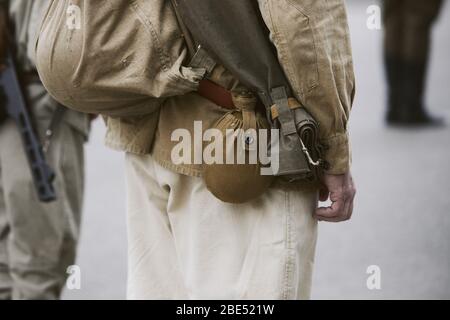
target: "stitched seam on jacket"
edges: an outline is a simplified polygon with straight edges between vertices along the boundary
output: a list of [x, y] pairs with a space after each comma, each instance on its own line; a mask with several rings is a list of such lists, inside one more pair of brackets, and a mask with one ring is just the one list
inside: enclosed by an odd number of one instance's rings
[[176, 165], [169, 161], [167, 159], [164, 155], [164, 154], [163, 150], [153, 150], [151, 154], [152, 154], [154, 160], [160, 165], [164, 168], [177, 173], [184, 175], [195, 177], [202, 177], [202, 171], [193, 167], [189, 165]]
[[[310, 14], [304, 8], [300, 7], [298, 3], [296, 3], [291, 0], [287, 0], [288, 4], [289, 4], [294, 8], [302, 15], [305, 17], [308, 23], [308, 27], [311, 33], [312, 42], [313, 46], [315, 65], [315, 70], [317, 77], [314, 82], [310, 85], [309, 83], [306, 84], [308, 88], [305, 91], [302, 85], [301, 92], [304, 95], [319, 86], [320, 82], [319, 75], [320, 75], [319, 70], [319, 65], [318, 67], [319, 62], [317, 46], [317, 41], [314, 29], [311, 25], [311, 18]], [[293, 61], [292, 56], [290, 51], [288, 49], [287, 54], [291, 58], [290, 61]], [[292, 68], [292, 62], [291, 65]], [[293, 70], [295, 69], [290, 69]]]
[[171, 64], [171, 60], [164, 50], [162, 46], [157, 32], [149, 18], [140, 7], [139, 3], [136, 0], [130, 3], [136, 14], [141, 20], [142, 24], [146, 27], [153, 39], [154, 43], [152, 45], [156, 46], [159, 57], [162, 64], [162, 70], [167, 71], [170, 69], [169, 66]]
[[149, 154], [150, 152], [149, 148], [143, 148], [133, 143], [121, 141], [115, 141], [115, 139], [108, 136], [107, 136], [104, 144], [109, 148], [118, 151], [122, 151], [134, 154], [141, 155]]
[[271, 5], [268, 5], [269, 14], [273, 30], [273, 37], [274, 41], [277, 45], [279, 57], [285, 67], [284, 69], [287, 74], [293, 88], [298, 88], [298, 90], [293, 89], [304, 99], [306, 99], [306, 95], [314, 89], [319, 86], [319, 79], [318, 56], [316, 40], [313, 29], [311, 26], [311, 21], [309, 15], [290, 0], [286, 0], [286, 3], [297, 11], [306, 18], [313, 42], [315, 61], [315, 71], [317, 75], [317, 79], [310, 85], [307, 83], [300, 83], [295, 74], [295, 68], [293, 62], [294, 60], [288, 48], [285, 38], [281, 36], [278, 24], [276, 23], [272, 13], [273, 9]]

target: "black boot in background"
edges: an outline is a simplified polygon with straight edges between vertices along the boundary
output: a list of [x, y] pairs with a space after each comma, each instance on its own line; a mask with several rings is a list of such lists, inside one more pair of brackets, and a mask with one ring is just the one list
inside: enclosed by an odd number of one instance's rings
[[419, 63], [408, 63], [397, 61], [391, 61], [387, 63], [387, 68], [391, 69], [388, 74], [390, 88], [389, 101], [389, 109], [387, 117], [387, 121], [389, 125], [410, 126], [441, 126], [445, 123], [442, 118], [437, 118], [430, 115], [425, 108], [424, 101], [427, 66], [427, 62]]
[[387, 100], [388, 107], [386, 119], [388, 123], [394, 122], [405, 117], [406, 116], [402, 114], [408, 111], [407, 110], [403, 110], [401, 101], [402, 95], [402, 65], [403, 65], [399, 59], [393, 58], [385, 55], [385, 72], [387, 83]]
[[384, 0], [385, 41], [384, 52], [389, 95], [388, 110], [386, 119], [388, 124], [402, 126], [438, 126], [443, 124], [443, 120], [432, 117], [427, 112], [424, 104], [427, 70], [431, 47], [432, 27], [437, 18], [442, 6], [442, 0]]

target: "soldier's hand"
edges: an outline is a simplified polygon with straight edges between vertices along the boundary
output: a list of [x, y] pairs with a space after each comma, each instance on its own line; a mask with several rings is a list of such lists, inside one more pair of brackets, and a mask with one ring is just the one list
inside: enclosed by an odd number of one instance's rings
[[347, 221], [351, 218], [353, 211], [353, 206], [356, 190], [351, 173], [349, 172], [343, 175], [325, 175], [323, 182], [324, 185], [319, 195], [320, 201], [326, 201], [330, 199], [332, 203], [330, 207], [326, 207], [318, 208], [315, 213], [316, 218], [320, 221], [335, 222]]

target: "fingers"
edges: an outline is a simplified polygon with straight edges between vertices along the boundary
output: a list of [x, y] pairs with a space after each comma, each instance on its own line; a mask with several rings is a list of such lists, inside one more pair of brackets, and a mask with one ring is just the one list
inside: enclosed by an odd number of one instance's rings
[[319, 190], [319, 201], [323, 202], [328, 200], [329, 196], [329, 192], [327, 188], [323, 188]]
[[323, 207], [316, 210], [316, 217], [319, 221], [336, 222], [342, 221], [342, 216], [343, 216], [342, 212], [344, 212], [346, 204], [346, 199], [341, 197], [338, 197], [340, 198], [333, 200], [331, 206], [329, 207]]
[[[330, 186], [333, 191], [330, 194], [330, 198], [332, 202], [330, 207], [317, 208], [315, 215], [319, 221], [334, 222], [340, 222], [349, 220], [352, 216], [353, 210], [353, 205], [356, 193], [356, 190], [352, 179], [350, 175], [348, 175], [339, 183], [341, 187], [330, 185]], [[332, 177], [334, 178], [329, 180], [336, 182], [336, 177]], [[321, 190], [320, 196], [322, 202], [322, 196], [324, 195]]]

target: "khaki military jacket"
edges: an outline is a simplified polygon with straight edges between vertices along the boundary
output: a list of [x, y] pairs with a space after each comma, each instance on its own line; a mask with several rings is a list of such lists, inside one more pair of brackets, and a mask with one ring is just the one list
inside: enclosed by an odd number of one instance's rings
[[[107, 127], [106, 144], [112, 148], [136, 154], [152, 154], [159, 163], [177, 172], [190, 175], [202, 175], [202, 165], [174, 165], [171, 154], [178, 142], [171, 139], [174, 131], [182, 129], [194, 136], [194, 121], [201, 121], [203, 131], [209, 128], [228, 111], [205, 99], [196, 93], [200, 81], [206, 72], [205, 68], [192, 68], [188, 66], [189, 56], [185, 40], [170, 0], [109, 0], [104, 2], [77, 0], [53, 0], [42, 28], [37, 46], [37, 64], [41, 79], [53, 96], [65, 105], [80, 111], [103, 114], [106, 118]], [[318, 122], [321, 142], [328, 146], [325, 157], [330, 164], [329, 173], [340, 174], [348, 170], [350, 163], [350, 151], [347, 127], [355, 90], [352, 56], [344, 0], [258, 0], [261, 13], [269, 30], [281, 64], [290, 82], [294, 95]], [[219, 66], [212, 73], [212, 80], [231, 90], [237, 83], [227, 71]], [[73, 20], [67, 20], [68, 13], [73, 13]]]
[[[296, 97], [318, 121], [320, 126], [320, 139], [328, 148], [325, 157], [330, 164], [329, 174], [342, 174], [348, 170], [351, 159], [348, 132], [348, 122], [355, 92], [355, 83], [350, 38], [344, 1], [340, 0], [259, 0], [260, 8], [265, 21], [271, 32], [271, 38], [277, 49], [280, 61], [293, 87]], [[139, 117], [107, 118], [108, 130], [105, 143], [113, 148], [133, 153], [142, 154], [152, 153], [163, 166], [184, 174], [201, 176], [201, 165], [174, 165], [171, 161], [171, 151], [175, 144], [171, 139], [171, 133], [177, 128], [186, 128], [193, 133], [193, 121], [202, 120], [205, 129], [210, 126], [227, 111], [194, 93], [184, 96], [175, 97], [165, 100], [158, 112]], [[218, 72], [218, 79], [223, 75], [225, 87], [232, 82], [226, 72], [222, 73]], [[157, 34], [162, 51], [167, 50], [164, 46], [165, 41], [163, 32]], [[158, 21], [161, 25], [155, 30], [165, 30], [164, 21]]]

